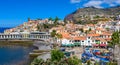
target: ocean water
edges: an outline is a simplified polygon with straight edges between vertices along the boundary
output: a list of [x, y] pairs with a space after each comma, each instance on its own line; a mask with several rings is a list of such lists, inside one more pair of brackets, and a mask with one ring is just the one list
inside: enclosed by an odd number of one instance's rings
[[27, 65], [29, 62], [29, 52], [32, 50], [29, 48], [23, 47], [17, 46], [19, 47], [15, 47], [11, 46], [13, 47], [1, 47], [0, 50], [0, 65]]

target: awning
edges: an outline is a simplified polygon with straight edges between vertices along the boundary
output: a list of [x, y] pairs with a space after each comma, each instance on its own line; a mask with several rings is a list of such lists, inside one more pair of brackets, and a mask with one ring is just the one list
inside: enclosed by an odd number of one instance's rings
[[75, 45], [77, 46], [82, 44], [78, 43], [74, 43], [74, 45]]

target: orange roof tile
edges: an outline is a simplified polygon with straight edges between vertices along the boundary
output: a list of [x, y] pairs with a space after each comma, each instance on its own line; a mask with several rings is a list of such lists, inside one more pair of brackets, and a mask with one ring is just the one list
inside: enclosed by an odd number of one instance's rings
[[100, 35], [112, 35], [112, 33], [104, 32]]
[[69, 38], [71, 38], [69, 33], [61, 33], [63, 38], [71, 39]]
[[78, 36], [80, 37], [73, 37], [74, 40], [86, 40], [86, 37], [82, 37]]
[[110, 41], [112, 39], [110, 38], [104, 38], [108, 41]]
[[94, 36], [92, 37], [100, 36], [100, 34], [87, 34], [87, 36]]
[[96, 30], [100, 30], [103, 31], [105, 29], [101, 28], [96, 28]]

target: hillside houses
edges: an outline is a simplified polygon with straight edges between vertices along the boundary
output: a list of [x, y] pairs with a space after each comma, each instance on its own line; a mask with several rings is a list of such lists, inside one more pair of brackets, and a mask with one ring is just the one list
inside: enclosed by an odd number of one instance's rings
[[52, 23], [54, 22], [47, 19], [41, 20], [42, 19], [34, 20], [30, 20], [29, 18], [28, 22], [24, 22], [24, 23], [14, 28], [10, 29], [4, 31], [5, 34], [10, 34], [16, 32], [22, 33], [25, 32], [29, 32], [27, 33], [34, 32], [38, 32], [39, 31], [37, 27], [39, 23], [40, 24], [42, 25], [43, 24], [48, 24], [46, 23], [50, 24], [54, 24]]
[[[106, 45], [109, 43], [107, 42], [111, 40], [111, 36], [113, 32], [114, 31], [108, 30], [101, 25], [107, 26], [108, 25], [104, 23], [102, 24], [103, 23], [99, 24], [89, 24], [83, 25], [70, 23], [68, 24], [64, 25], [66, 26], [61, 26], [55, 27], [51, 29], [50, 30], [50, 31], [55, 30], [56, 30], [57, 33], [62, 35], [62, 38], [61, 39], [57, 39], [57, 42], [62, 44], [63, 45], [70, 45], [77, 44], [85, 46], [93, 46], [98, 44], [102, 44]], [[87, 30], [87, 34], [86, 32]]]

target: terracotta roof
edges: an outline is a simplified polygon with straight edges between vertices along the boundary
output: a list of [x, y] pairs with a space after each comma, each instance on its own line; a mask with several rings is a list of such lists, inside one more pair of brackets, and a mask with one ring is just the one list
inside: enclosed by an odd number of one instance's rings
[[86, 37], [82, 37], [78, 36], [80, 37], [73, 37], [73, 40], [86, 40]]
[[71, 37], [69, 33], [60, 33], [62, 34], [62, 38], [70, 39]]
[[103, 31], [105, 29], [101, 28], [96, 28], [96, 30], [100, 30]]
[[92, 37], [100, 36], [100, 34], [87, 34], [87, 36], [94, 36]]
[[110, 38], [104, 38], [108, 41], [110, 41], [112, 39]]
[[94, 37], [96, 38], [92, 38], [92, 40], [98, 40], [102, 42], [106, 42], [106, 39], [98, 37]]
[[101, 35], [112, 35], [112, 33], [104, 32], [103, 31]]

